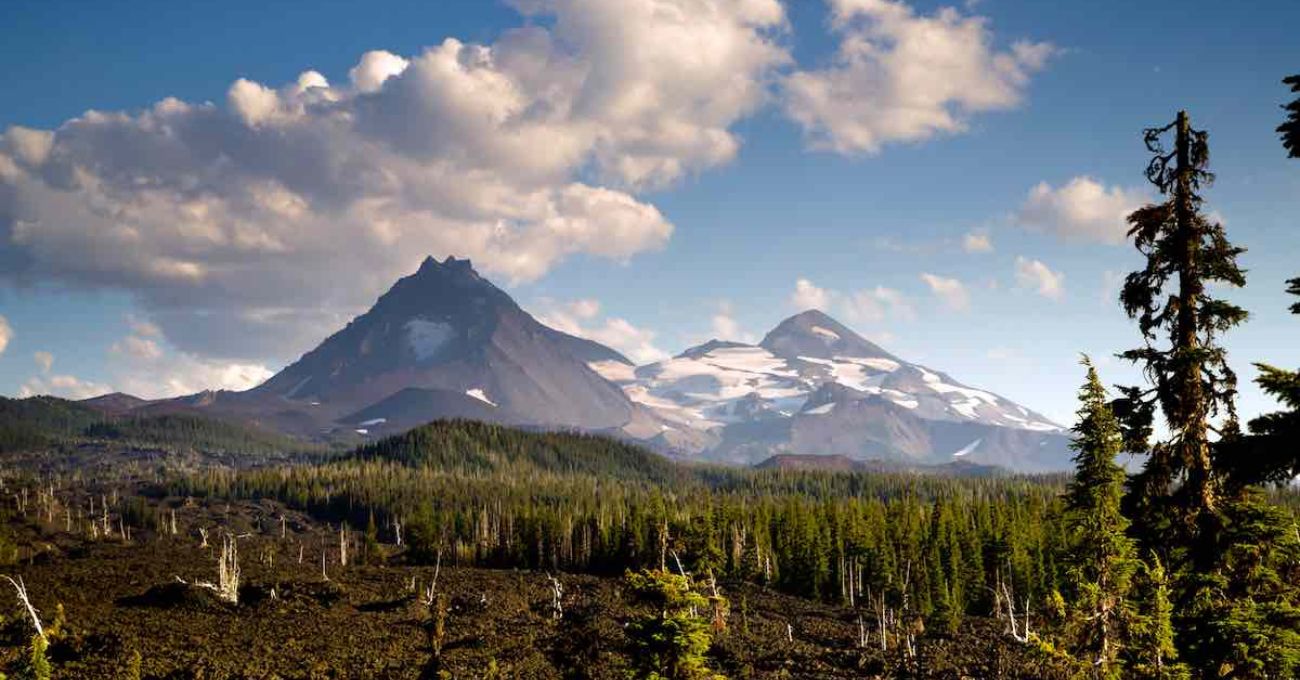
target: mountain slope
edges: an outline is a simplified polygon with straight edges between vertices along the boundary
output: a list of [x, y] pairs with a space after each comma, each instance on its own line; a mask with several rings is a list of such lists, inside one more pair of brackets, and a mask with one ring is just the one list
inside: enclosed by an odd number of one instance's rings
[[470, 262], [449, 257], [443, 263], [428, 257], [414, 274], [400, 279], [373, 307], [259, 386], [245, 392], [209, 392], [143, 405], [137, 410], [150, 413], [209, 413], [303, 436], [319, 436], [333, 432], [371, 436], [394, 433], [442, 417], [462, 417], [527, 426], [618, 432], [649, 420], [642, 408], [588, 366], [588, 362], [631, 367], [631, 362], [611, 348], [543, 326], [473, 268]]
[[1070, 455], [1064, 430], [1042, 416], [993, 393], [969, 387], [943, 373], [902, 360], [819, 311], [810, 310], [784, 320], [757, 345], [714, 340], [663, 361], [637, 368], [631, 378], [599, 366], [607, 377], [620, 383], [630, 398], [655, 412], [665, 425], [656, 439], [658, 445], [713, 459], [748, 465], [779, 453], [842, 456], [932, 465], [961, 460], [1035, 472], [1069, 468]]
[[783, 320], [756, 345], [714, 339], [665, 360], [637, 367], [611, 348], [546, 327], [522, 309], [506, 293], [480, 276], [466, 260], [427, 258], [415, 273], [400, 280], [367, 311], [264, 383], [248, 392], [209, 392], [132, 407], [133, 400], [119, 396], [97, 404], [102, 410], [128, 408], [132, 414], [160, 415], [174, 413], [212, 415], [266, 429], [312, 437], [346, 438], [388, 436], [440, 418], [461, 418], [542, 429], [572, 429], [629, 438], [679, 457], [750, 465], [776, 454], [825, 455], [917, 465], [940, 465], [956, 461], [1000, 466], [1026, 473], [1070, 468], [1067, 433], [1043, 416], [988, 391], [972, 388], [941, 372], [899, 358], [820, 311], [810, 310]]
[[593, 474], [616, 479], [670, 483], [683, 481], [690, 478], [690, 470], [636, 445], [618, 439], [567, 432], [532, 432], [489, 423], [461, 420], [439, 420], [357, 449], [352, 456], [362, 459], [382, 459], [414, 466], [426, 466], [441, 470], [479, 473], [513, 470], [523, 476], [542, 473], [569, 474]]
[[[387, 417], [373, 407], [409, 388], [462, 394], [488, 408], [484, 418], [520, 424], [600, 430], [620, 428], [632, 419], [636, 408], [621, 391], [590, 369], [587, 362], [606, 361], [629, 363], [622, 355], [599, 344], [547, 328], [521, 309], [507, 294], [477, 274], [468, 261], [449, 258], [441, 263], [428, 257], [416, 273], [398, 281], [373, 307], [247, 395], [261, 401], [279, 400], [320, 412], [330, 421], [364, 411], [372, 420]], [[432, 407], [422, 420], [453, 414]], [[405, 402], [401, 421], [419, 417]], [[467, 411], [463, 402], [455, 409]]]

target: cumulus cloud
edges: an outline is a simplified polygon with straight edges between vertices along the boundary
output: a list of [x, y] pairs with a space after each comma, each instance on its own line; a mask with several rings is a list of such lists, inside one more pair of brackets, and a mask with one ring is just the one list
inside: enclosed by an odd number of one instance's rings
[[904, 294], [897, 290], [877, 285], [875, 288], [859, 290], [846, 295], [842, 301], [841, 307], [849, 320], [857, 322], [879, 323], [888, 320], [910, 320], [915, 318], [915, 310]]
[[179, 351], [213, 359], [285, 358], [305, 349], [361, 309], [427, 254], [469, 256], [488, 274], [516, 282], [535, 279], [576, 253], [621, 260], [665, 245], [673, 225], [638, 194], [732, 160], [740, 144], [731, 126], [763, 104], [776, 72], [790, 60], [778, 37], [786, 22], [778, 0], [543, 0], [519, 3], [529, 22], [484, 46], [448, 39], [412, 56], [376, 51], [362, 55], [344, 83], [332, 83], [313, 70], [279, 87], [240, 78], [231, 85], [222, 104], [191, 103], [169, 98], [137, 113], [89, 111], [51, 131], [11, 127], [0, 136], [0, 281], [120, 289], [132, 293], [147, 317]]
[[[51, 352], [42, 350], [33, 353], [32, 357], [41, 374], [30, 378], [20, 385], [18, 395], [23, 398], [41, 395], [50, 395], [75, 400], [85, 399], [113, 392], [114, 388], [108, 384], [83, 379], [73, 375], [52, 373], [55, 357]], [[121, 370], [121, 366], [114, 367], [116, 372], [131, 385], [133, 378], [137, 380], [141, 396], [153, 397], [174, 396], [196, 392], [203, 388], [167, 391], [165, 387], [168, 376], [158, 371], [157, 356], [143, 361], [151, 365], [141, 367], [140, 375], [134, 376]], [[117, 353], [119, 344], [114, 344], [113, 352]]]
[[717, 312], [711, 317], [711, 329], [713, 338], [747, 343], [753, 343], [757, 341], [756, 335], [745, 330], [734, 317], [733, 308], [730, 302], [724, 301], [719, 304]]
[[907, 296], [898, 290], [882, 286], [851, 291], [841, 291], [822, 288], [807, 279], [799, 279], [790, 298], [791, 305], [799, 310], [818, 309], [832, 315], [841, 315], [850, 322], [875, 324], [891, 321], [907, 321], [915, 318], [915, 310]]
[[920, 278], [930, 289], [933, 294], [940, 299], [947, 308], [956, 311], [968, 311], [970, 307], [970, 295], [964, 283], [955, 278], [949, 278], [927, 273], [921, 273]]
[[19, 398], [25, 398], [44, 395], [55, 396], [75, 400], [80, 400], [102, 395], [114, 391], [108, 385], [80, 379], [72, 375], [44, 375], [28, 379], [19, 389]]
[[0, 315], [0, 354], [3, 354], [12, 338], [14, 334], [12, 327], [6, 318], [2, 315]]
[[1015, 265], [1015, 276], [1018, 287], [1031, 290], [1044, 297], [1058, 301], [1064, 298], [1064, 274], [1054, 271], [1041, 261], [1018, 256]]
[[111, 351], [116, 354], [146, 361], [151, 361], [162, 357], [162, 350], [156, 341], [136, 336], [129, 336], [111, 345]]
[[540, 311], [535, 314], [538, 321], [545, 325], [568, 334], [593, 340], [619, 351], [635, 363], [640, 364], [668, 358], [669, 354], [655, 345], [656, 332], [641, 328], [620, 317], [602, 317], [598, 301], [587, 299], [563, 302], [543, 298], [540, 303]]
[[826, 290], [817, 286], [809, 280], [801, 278], [796, 281], [795, 289], [790, 297], [791, 305], [800, 310], [815, 309], [825, 311], [829, 310], [831, 297], [830, 293]]
[[965, 234], [962, 239], [962, 247], [965, 252], [970, 253], [986, 253], [993, 252], [994, 248], [991, 237], [987, 231], [973, 231]]
[[667, 358], [669, 354], [655, 345], [655, 338], [657, 334], [653, 331], [635, 326], [624, 318], [612, 317], [604, 320], [600, 325], [584, 329], [585, 337], [618, 350], [634, 362], [640, 364], [652, 362]]
[[122, 391], [147, 399], [156, 399], [192, 394], [206, 390], [244, 390], [254, 387], [272, 376], [273, 372], [262, 364], [219, 361], [202, 358], [189, 353], [170, 350], [148, 335], [157, 331], [149, 323], [132, 322], [133, 333], [112, 344], [108, 352], [112, 360], [110, 367], [114, 384]]
[[783, 82], [785, 112], [802, 127], [812, 147], [847, 154], [875, 153], [888, 143], [922, 141], [939, 134], [964, 132], [973, 113], [1013, 108], [1020, 103], [1031, 76], [1042, 69], [1057, 49], [1045, 42], [1015, 41], [1006, 49], [996, 48], [987, 18], [967, 15], [949, 6], [923, 16], [904, 3], [891, 0], [830, 0], [832, 29], [841, 39], [832, 63], [824, 69], [795, 71]]
[[1042, 181], [1030, 190], [1029, 194], [1015, 215], [1015, 222], [1028, 228], [1055, 234], [1064, 239], [1117, 245], [1125, 242], [1128, 228], [1126, 217], [1149, 200], [1148, 194], [1140, 189], [1106, 185], [1090, 177], [1078, 176], [1056, 188]]

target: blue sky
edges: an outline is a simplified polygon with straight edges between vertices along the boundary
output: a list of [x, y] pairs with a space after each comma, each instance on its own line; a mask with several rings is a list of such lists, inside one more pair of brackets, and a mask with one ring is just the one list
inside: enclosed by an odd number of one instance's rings
[[[1140, 264], [1130, 246], [1114, 243], [1121, 209], [1143, 198], [1141, 128], [1166, 122], [1180, 106], [1209, 132], [1217, 183], [1206, 195], [1245, 255], [1251, 285], [1230, 295], [1255, 316], [1227, 341], [1236, 367], [1248, 379], [1250, 361], [1300, 365], [1300, 325], [1285, 313], [1284, 279], [1300, 274], [1300, 163], [1286, 160], [1276, 136], [1285, 75], [1300, 71], [1300, 49], [1287, 29], [1300, 23], [1300, 4], [1280, 0], [1243, 9], [1223, 3], [1053, 3], [986, 0], [951, 9], [931, 2], [710, 0], [694, 8], [699, 35], [635, 20], [637, 11], [597, 12], [581, 0], [505, 4], [447, 0], [436, 2], [225, 3], [192, 7], [152, 1], [120, 6], [22, 2], [0, 5], [0, 129], [19, 126], [0, 146], [25, 174], [6, 195], [1, 167], [0, 252], [0, 311], [13, 333], [0, 357], [0, 394], [46, 391], [75, 395], [111, 388], [160, 394], [249, 383], [282, 365], [366, 306], [398, 273], [413, 270], [423, 255], [468, 255], [527, 308], [553, 323], [648, 359], [721, 334], [757, 337], [809, 300], [899, 354], [1067, 421], [1072, 413], [1080, 351], [1103, 358], [1137, 343], [1136, 330], [1113, 303], [1115, 278]], [[611, 67], [620, 44], [665, 45], [664, 36], [697, 45], [718, 63], [673, 70], [680, 53]], [[422, 64], [368, 85], [348, 74], [373, 49]], [[61, 160], [93, 170], [104, 194], [71, 190], [52, 168]], [[346, 156], [367, 178], [317, 180], [311, 168]], [[18, 140], [42, 139], [54, 129], [51, 158], [22, 161]], [[359, 131], [341, 130], [320, 99], [339, 100]], [[402, 185], [372, 213], [377, 176]], [[457, 63], [478, 80], [439, 80], [438, 64]], [[293, 231], [259, 232], [271, 213], [297, 221]], [[1116, 383], [1134, 379], [1130, 369], [1103, 359], [1105, 377]], [[521, 63], [540, 53], [556, 58], [543, 73], [528, 73]], [[1242, 405], [1248, 415], [1271, 405], [1249, 386]], [[896, 47], [923, 34], [937, 41], [918, 55]], [[88, 110], [125, 113], [126, 123], [104, 116], [65, 126]], [[253, 159], [248, 138], [274, 150], [275, 160]], [[826, 102], [798, 87], [840, 86]], [[878, 51], [848, 61], [842, 49], [869, 44]], [[186, 180], [140, 180], [163, 168]], [[106, 236], [127, 221], [134, 241]], [[963, 248], [967, 236], [985, 237], [990, 248]], [[416, 59], [431, 46], [452, 62]], [[935, 63], [925, 55], [949, 48], [958, 56]], [[569, 110], [539, 115], [560, 96]], [[298, 79], [310, 68], [330, 85]], [[169, 96], [190, 108], [155, 108]], [[202, 213], [185, 229], [174, 221]]]

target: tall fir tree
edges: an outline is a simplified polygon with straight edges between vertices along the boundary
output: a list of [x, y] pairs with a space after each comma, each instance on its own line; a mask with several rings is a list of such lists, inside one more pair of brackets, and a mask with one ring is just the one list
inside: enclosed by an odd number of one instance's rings
[[1294, 516], [1260, 497], [1255, 490], [1224, 504], [1225, 525], [1210, 569], [1185, 575], [1183, 579], [1192, 582], [1184, 588], [1195, 596], [1176, 617], [1184, 657], [1198, 670], [1200, 677], [1263, 680], [1300, 677], [1300, 543]]
[[[1219, 336], [1248, 318], [1244, 310], [1207, 292], [1210, 285], [1244, 286], [1245, 276], [1235, 260], [1245, 250], [1231, 245], [1221, 224], [1202, 214], [1200, 190], [1211, 183], [1207, 132], [1193, 129], [1186, 111], [1180, 111], [1172, 124], [1144, 131], [1145, 144], [1153, 156], [1145, 175], [1168, 200], [1140, 208], [1129, 216], [1130, 236], [1146, 261], [1145, 267], [1128, 275], [1120, 297], [1127, 314], [1137, 320], [1145, 345], [1120, 355], [1140, 365], [1152, 387], [1148, 390], [1128, 390], [1129, 397], [1140, 405], [1126, 409], [1127, 413], [1150, 414], [1152, 405], [1160, 407], [1170, 434], [1168, 440], [1151, 445], [1147, 464], [1134, 481], [1138, 504], [1162, 506], [1177, 514], [1187, 543], [1197, 546], [1192, 557], [1202, 561], [1208, 557], [1206, 545], [1197, 536], [1213, 533], [1219, 499], [1219, 482], [1211, 458], [1211, 430], [1216, 429], [1220, 437], [1235, 437], [1238, 429], [1235, 407], [1236, 376], [1227, 363], [1225, 350], [1219, 343]], [[1172, 131], [1175, 147], [1167, 151], [1162, 139]], [[1149, 422], [1132, 429], [1149, 431]]]
[[[1260, 416], [1250, 422], [1251, 436], [1216, 443], [1216, 460], [1225, 470], [1225, 477], [1233, 492], [1231, 501], [1223, 507], [1224, 531], [1214, 547], [1214, 562], [1209, 568], [1188, 575], [1188, 590], [1196, 594], [1179, 620], [1186, 633], [1186, 656], [1211, 677], [1263, 679], [1300, 676], [1300, 540], [1295, 515], [1269, 503], [1255, 487], [1261, 484], [1286, 484], [1300, 473], [1300, 452], [1295, 444], [1300, 436], [1300, 373], [1258, 364], [1260, 374], [1256, 381], [1290, 410]], [[1300, 296], [1300, 280], [1290, 282], [1290, 293]], [[1291, 310], [1300, 315], [1300, 303]]]
[[[1283, 145], [1287, 150], [1290, 157], [1300, 158], [1300, 95], [1295, 100], [1282, 106], [1288, 113], [1288, 118], [1276, 129], [1281, 136]], [[1300, 74], [1284, 78], [1283, 83], [1289, 86], [1294, 93], [1300, 93]]]
[[1173, 609], [1167, 572], [1158, 556], [1153, 552], [1143, 564], [1142, 570], [1135, 582], [1134, 595], [1136, 615], [1128, 621], [1127, 633], [1131, 643], [1124, 655], [1130, 678], [1137, 680], [1184, 680], [1190, 676], [1187, 666], [1179, 662], [1172, 621]]
[[1133, 576], [1139, 565], [1133, 540], [1125, 534], [1130, 522], [1120, 512], [1126, 474], [1114, 460], [1121, 453], [1122, 439], [1119, 424], [1108, 404], [1106, 392], [1091, 361], [1085, 356], [1082, 361], [1087, 370], [1087, 379], [1080, 392], [1081, 405], [1074, 442], [1076, 473], [1066, 492], [1065, 520], [1067, 548], [1066, 578], [1072, 603], [1067, 617], [1066, 635], [1070, 651], [1089, 666], [1093, 678], [1120, 678], [1125, 676], [1119, 660], [1122, 649], [1127, 645], [1124, 633], [1125, 624], [1133, 615], [1128, 598]]

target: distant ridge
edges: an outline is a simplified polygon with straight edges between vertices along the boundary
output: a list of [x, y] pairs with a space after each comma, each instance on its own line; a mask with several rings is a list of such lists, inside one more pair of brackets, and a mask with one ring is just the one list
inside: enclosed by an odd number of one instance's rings
[[464, 260], [448, 257], [441, 261], [427, 257], [414, 273], [397, 281], [372, 307], [258, 387], [245, 392], [209, 391], [174, 399], [147, 402], [122, 394], [106, 395], [85, 404], [104, 413], [208, 415], [306, 438], [380, 438], [441, 418], [466, 418], [538, 430], [576, 430], [633, 440], [676, 458], [749, 466], [788, 453], [825, 457], [820, 466], [876, 461], [909, 468], [995, 466], [1019, 472], [1051, 472], [1072, 467], [1068, 432], [1042, 415], [991, 392], [965, 385], [943, 372], [906, 361], [819, 310], [806, 310], [782, 320], [755, 345], [717, 337], [664, 360], [636, 367], [621, 353], [594, 341], [566, 334], [541, 324]]
[[815, 455], [777, 454], [755, 465], [755, 469], [768, 469], [814, 471], [852, 472], [895, 473], [903, 472], [932, 474], [942, 476], [981, 477], [999, 477], [1007, 475], [1011, 472], [999, 466], [978, 464], [958, 461], [936, 465], [907, 465], [894, 462], [875, 460], [857, 460], [841, 455]]

